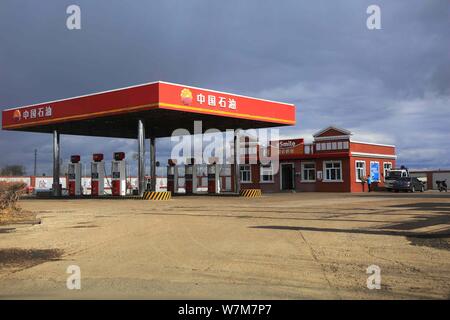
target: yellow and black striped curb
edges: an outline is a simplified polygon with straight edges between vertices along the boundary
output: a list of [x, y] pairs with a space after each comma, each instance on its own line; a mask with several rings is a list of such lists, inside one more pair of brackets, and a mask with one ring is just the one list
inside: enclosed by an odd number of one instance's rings
[[240, 190], [240, 196], [245, 197], [260, 197], [262, 194], [261, 189], [243, 189], [245, 190]]
[[143, 196], [142, 197], [143, 200], [170, 200], [171, 198], [172, 193], [169, 191], [153, 191], [151, 192], [144, 192]]

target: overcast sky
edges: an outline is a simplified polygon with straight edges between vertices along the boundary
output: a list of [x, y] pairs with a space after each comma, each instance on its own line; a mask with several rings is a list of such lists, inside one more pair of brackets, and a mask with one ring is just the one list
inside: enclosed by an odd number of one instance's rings
[[[449, 0], [330, 1], [270, 0], [185, 0], [181, 1], [64, 0], [44, 1], [0, 0], [0, 109], [8, 108], [85, 94], [158, 80], [173, 82], [297, 104], [297, 126], [281, 130], [283, 136], [310, 138], [312, 133], [330, 125], [335, 125], [351, 130], [357, 139], [396, 145], [400, 163], [415, 168], [450, 168], [450, 73]], [[32, 174], [34, 148], [38, 149], [38, 173], [51, 172], [51, 135], [0, 131], [0, 166], [23, 163]], [[122, 150], [133, 153], [138, 146], [134, 140], [124, 140], [62, 136], [62, 156], [65, 162], [72, 153], [79, 153], [87, 160], [93, 152], [104, 152], [109, 160], [113, 151]], [[74, 3], [81, 7], [81, 30], [67, 30], [66, 25], [66, 7]], [[381, 7], [381, 30], [368, 30], [366, 26], [367, 8], [371, 3]], [[161, 161], [166, 162], [168, 147], [159, 141], [157, 145]]]

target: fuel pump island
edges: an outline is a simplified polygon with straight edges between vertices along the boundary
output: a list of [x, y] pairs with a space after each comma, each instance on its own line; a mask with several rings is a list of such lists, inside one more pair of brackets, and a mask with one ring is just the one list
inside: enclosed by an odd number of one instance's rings
[[[156, 193], [156, 153], [155, 142], [156, 138], [171, 136], [175, 129], [183, 128], [189, 131], [194, 127], [194, 121], [202, 121], [202, 130], [215, 129], [222, 131], [235, 129], [235, 142], [239, 130], [264, 128], [295, 125], [295, 105], [172, 83], [158, 81], [118, 89], [7, 109], [2, 112], [2, 129], [7, 130], [53, 134], [53, 176], [52, 195], [59, 198], [62, 194], [62, 188], [60, 184], [60, 163], [61, 135], [74, 135], [137, 139], [138, 145], [138, 167], [137, 184], [139, 196], [144, 197], [147, 192]], [[197, 166], [207, 165], [207, 181], [204, 193], [217, 194], [227, 189], [235, 194], [240, 192], [239, 165], [223, 166], [219, 165], [217, 159], [210, 159], [208, 164], [200, 164], [189, 158], [184, 165], [184, 183], [185, 195], [198, 193], [197, 187], [198, 183]], [[107, 177], [103, 153], [92, 154], [91, 164], [91, 196], [105, 196], [106, 183], [111, 184], [111, 196], [124, 197], [127, 193], [126, 161], [124, 152], [116, 152], [112, 155], [110, 181]], [[67, 167], [68, 189], [69, 196], [79, 196], [83, 194], [81, 172], [82, 158], [78, 155], [73, 155]], [[173, 193], [179, 192], [179, 165], [170, 158], [167, 165], [167, 191]], [[150, 181], [146, 182], [145, 153], [145, 138], [150, 142], [150, 166], [148, 174]], [[234, 153], [234, 165], [239, 163], [237, 149]], [[156, 195], [149, 198], [161, 198]]]

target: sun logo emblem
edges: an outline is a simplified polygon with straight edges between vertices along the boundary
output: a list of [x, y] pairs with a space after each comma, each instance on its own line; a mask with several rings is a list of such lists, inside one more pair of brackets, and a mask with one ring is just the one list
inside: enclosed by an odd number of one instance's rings
[[181, 95], [181, 100], [184, 105], [191, 105], [193, 98], [192, 92], [188, 89], [184, 88], [181, 92], [180, 97]]
[[13, 114], [13, 119], [17, 122], [21, 120], [21, 114], [20, 110], [15, 110]]

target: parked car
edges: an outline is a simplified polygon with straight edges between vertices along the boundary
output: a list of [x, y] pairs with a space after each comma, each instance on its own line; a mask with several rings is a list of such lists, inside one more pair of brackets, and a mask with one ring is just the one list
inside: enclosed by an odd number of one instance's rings
[[418, 191], [423, 192], [425, 191], [425, 187], [424, 183], [417, 178], [413, 177], [401, 177], [393, 183], [392, 189], [397, 192], [400, 191], [409, 191], [413, 192]]
[[405, 177], [403, 178], [408, 178], [410, 177], [408, 169], [403, 166], [401, 168], [388, 170], [385, 177], [384, 185], [387, 191], [390, 191], [395, 190], [394, 187], [394, 183], [399, 179]]

